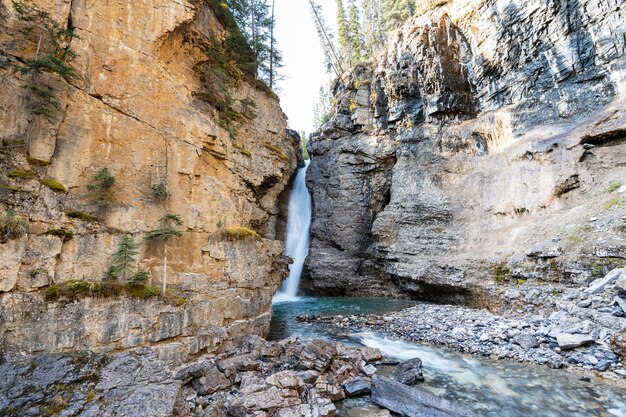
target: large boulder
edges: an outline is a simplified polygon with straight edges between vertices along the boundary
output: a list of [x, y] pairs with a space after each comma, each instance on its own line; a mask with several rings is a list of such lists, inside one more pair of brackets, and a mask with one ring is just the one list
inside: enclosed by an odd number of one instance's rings
[[406, 361], [400, 364], [393, 372], [391, 376], [392, 378], [401, 383], [407, 385], [414, 385], [418, 383], [424, 381], [422, 370], [422, 362], [420, 358], [415, 358]]
[[307, 344], [301, 353], [300, 358], [300, 362], [305, 369], [313, 369], [321, 372], [327, 369], [331, 362], [337, 355], [337, 348], [333, 345], [321, 339], [316, 339]]
[[387, 377], [375, 375], [372, 381], [372, 401], [378, 405], [404, 417], [477, 417], [476, 414], [464, 407], [417, 389], [413, 388]]

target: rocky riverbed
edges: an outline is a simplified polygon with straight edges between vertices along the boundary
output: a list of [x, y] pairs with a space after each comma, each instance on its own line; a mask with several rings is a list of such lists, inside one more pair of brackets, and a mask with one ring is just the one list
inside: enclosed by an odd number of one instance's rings
[[532, 362], [554, 368], [567, 368], [596, 373], [622, 384], [626, 383], [626, 370], [624, 366], [626, 359], [626, 311], [622, 298], [626, 293], [626, 274], [623, 269], [615, 269], [602, 279], [592, 282], [585, 291], [565, 291], [557, 303], [558, 310], [548, 315], [521, 316], [513, 318], [504, 318], [486, 311], [457, 306], [422, 304], [394, 313], [384, 314], [368, 314], [326, 317], [307, 315], [297, 317], [300, 322], [322, 324], [356, 332], [373, 332], [412, 342], [426, 343], [445, 346], [462, 352], [502, 359], [506, 358], [524, 362]]
[[[268, 342], [256, 336], [249, 336], [240, 348], [204, 360], [200, 360], [176, 371], [158, 359], [153, 351], [146, 348], [114, 355], [77, 354], [71, 355], [46, 355], [8, 359], [0, 364], [0, 416], [48, 416], [71, 417], [134, 416], [157, 417], [181, 416], [214, 417], [333, 417], [338, 414], [334, 403], [350, 397], [371, 396], [373, 402], [406, 415], [434, 416], [467, 417], [475, 414], [461, 406], [409, 386], [423, 381], [420, 360], [408, 361], [389, 376], [379, 375], [376, 365], [386, 365], [380, 350], [373, 348], [357, 348], [318, 339], [305, 342], [292, 338], [277, 342]], [[371, 405], [349, 410], [349, 415], [390, 416], [388, 411]]]

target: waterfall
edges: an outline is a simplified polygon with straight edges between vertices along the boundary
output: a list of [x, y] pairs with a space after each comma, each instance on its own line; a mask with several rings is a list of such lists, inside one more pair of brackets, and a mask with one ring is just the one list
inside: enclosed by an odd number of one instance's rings
[[309, 250], [309, 233], [311, 221], [311, 214], [312, 208], [311, 201], [311, 197], [306, 186], [306, 171], [311, 161], [305, 161], [305, 166], [298, 171], [289, 200], [287, 232], [285, 238], [286, 255], [293, 258], [294, 262], [290, 266], [290, 272], [289, 276], [273, 299], [274, 302], [280, 302], [296, 300], [303, 266]]

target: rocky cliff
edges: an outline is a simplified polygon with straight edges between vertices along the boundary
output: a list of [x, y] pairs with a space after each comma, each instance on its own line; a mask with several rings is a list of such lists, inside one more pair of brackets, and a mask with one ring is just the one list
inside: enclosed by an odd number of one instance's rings
[[476, 0], [447, 2], [407, 22], [382, 55], [339, 79], [334, 86], [336, 109], [334, 117], [311, 140], [308, 184], [313, 193], [314, 207], [308, 290], [331, 294], [386, 294], [507, 309], [554, 307], [553, 295], [567, 286], [578, 287], [625, 263], [626, 255], [626, 41], [626, 17], [623, 2], [616, 0], [510, 1]]
[[[0, 352], [70, 351], [84, 349], [107, 351], [150, 345], [166, 360], [180, 361], [200, 352], [233, 346], [242, 335], [268, 331], [272, 296], [284, 278], [287, 267], [280, 235], [283, 192], [296, 168], [298, 141], [286, 131], [286, 119], [274, 94], [245, 75], [223, 55], [233, 29], [212, 0], [126, 2], [80, 0], [24, 1], [3, 0], [0, 4], [0, 139], [0, 211], [5, 219], [0, 246]], [[138, 267], [151, 273], [151, 283], [159, 288], [167, 268], [168, 293], [155, 296], [157, 289], [148, 286], [128, 291], [123, 281], [112, 288], [101, 283], [112, 255], [124, 234], [130, 234], [139, 246]], [[159, 220], [168, 214], [178, 214], [183, 223], [170, 239], [150, 243], [144, 239], [147, 232], [161, 230]]]

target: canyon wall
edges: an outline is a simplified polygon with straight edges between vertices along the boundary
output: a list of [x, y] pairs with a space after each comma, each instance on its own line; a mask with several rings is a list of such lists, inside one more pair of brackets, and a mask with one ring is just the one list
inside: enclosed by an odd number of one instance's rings
[[312, 137], [309, 147], [312, 158], [308, 179], [314, 202], [311, 252], [308, 263], [307, 291], [330, 294], [407, 296], [423, 300], [458, 303], [512, 310], [553, 307], [553, 296], [567, 286], [578, 287], [624, 263], [626, 255], [626, 9], [620, 0], [470, 0], [452, 0], [408, 21], [382, 54], [345, 75], [334, 84], [336, 108], [331, 121]]
[[[281, 203], [297, 164], [299, 140], [286, 130], [286, 119], [274, 93], [244, 76], [233, 81], [214, 69], [213, 76], [232, 86], [222, 87], [228, 109], [218, 107], [206, 90], [216, 83], [206, 75], [220, 60], [215, 54], [230, 34], [207, 0], [130, 2], [71, 0], [1, 1], [0, 6], [0, 139], [0, 212], [16, 214], [27, 220], [27, 232], [15, 239], [4, 236], [0, 245], [0, 353], [85, 350], [110, 351], [152, 345], [163, 359], [180, 362], [198, 353], [233, 347], [244, 334], [263, 334], [269, 329], [272, 296], [286, 275], [288, 260], [283, 256]], [[130, 234], [139, 246], [139, 268], [150, 272], [152, 285], [161, 287], [166, 249], [168, 294], [154, 297], [114, 295], [49, 299], [59, 290], [102, 281], [112, 254], [124, 234]], [[168, 213], [180, 215], [182, 236], [154, 243], [144, 240], [146, 233], [160, 228], [159, 220]], [[95, 177], [105, 167], [115, 178], [114, 185], [104, 189]], [[77, 55], [69, 65], [46, 58], [45, 52], [59, 57], [71, 48]], [[96, 198], [102, 191], [110, 201], [103, 204]]]

